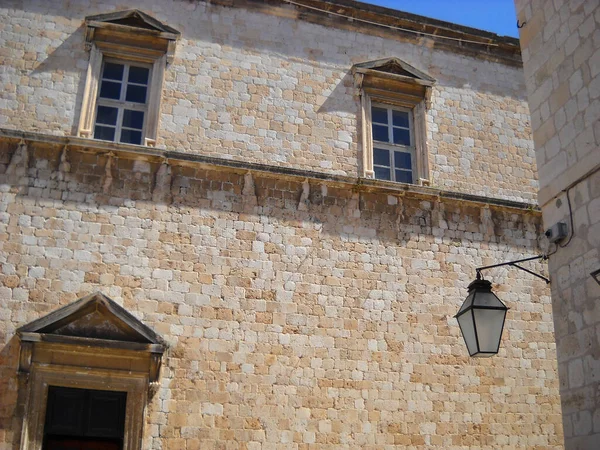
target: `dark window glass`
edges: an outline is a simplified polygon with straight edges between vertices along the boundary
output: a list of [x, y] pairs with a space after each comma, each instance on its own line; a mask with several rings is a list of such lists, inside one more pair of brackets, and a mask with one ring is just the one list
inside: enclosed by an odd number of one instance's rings
[[110, 141], [114, 141], [115, 139], [115, 128], [95, 125], [94, 138], [97, 139]]
[[409, 121], [408, 112], [403, 111], [399, 111], [393, 110], [392, 113], [392, 121], [394, 126], [398, 126], [408, 128], [409, 126]]
[[386, 166], [390, 166], [390, 163], [389, 150], [374, 148], [374, 164], [377, 165]]
[[388, 124], [388, 114], [387, 110], [383, 108], [373, 107], [372, 108], [372, 122], [380, 123], [384, 124]]
[[144, 112], [140, 111], [129, 110], [125, 109], [123, 117], [123, 124], [122, 122], [123, 127], [139, 129], [143, 129]]
[[411, 171], [397, 170], [395, 172], [395, 177], [396, 177], [395, 181], [403, 183], [409, 183], [409, 184], [413, 183], [412, 173]]
[[128, 81], [132, 83], [144, 84], [148, 84], [149, 72], [149, 68], [130, 66], [128, 78]]
[[375, 179], [387, 180], [391, 180], [391, 172], [389, 168], [375, 167], [374, 168]]
[[116, 108], [104, 106], [98, 106], [96, 118], [96, 123], [112, 125], [116, 125], [117, 121], [118, 109]]
[[118, 100], [120, 99], [121, 87], [121, 83], [108, 81], [104, 80], [101, 84], [100, 95], [101, 98], [113, 99]]
[[387, 126], [377, 125], [373, 124], [372, 128], [373, 136], [373, 140], [379, 141], [382, 142], [387, 142], [389, 141], [388, 132], [388, 128]]
[[142, 134], [141, 131], [139, 131], [123, 129], [121, 132], [121, 137], [120, 142], [133, 144], [140, 145], [141, 143]]
[[103, 74], [101, 78], [121, 81], [123, 79], [124, 65], [120, 64], [106, 62], [104, 66]]
[[412, 168], [411, 158], [411, 154], [406, 152], [395, 152], [395, 168], [399, 168], [411, 170]]
[[394, 140], [394, 144], [398, 144], [403, 145], [410, 146], [410, 134], [409, 130], [405, 129], [394, 128], [393, 130]]
[[127, 86], [126, 101], [130, 102], [145, 103], [146, 101], [146, 97], [147, 87], [143, 86], [129, 85]]

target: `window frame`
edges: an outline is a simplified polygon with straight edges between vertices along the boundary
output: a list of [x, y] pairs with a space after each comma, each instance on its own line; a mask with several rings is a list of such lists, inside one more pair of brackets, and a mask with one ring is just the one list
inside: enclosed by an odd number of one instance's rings
[[400, 59], [393, 57], [354, 64], [352, 68], [357, 97], [361, 100], [358, 115], [360, 122], [359, 127], [362, 144], [359, 155], [362, 166], [358, 168], [359, 177], [374, 179], [374, 143], [372, 129], [372, 104], [384, 104], [390, 107], [407, 109], [412, 112], [413, 135], [414, 139], [411, 146], [414, 150], [413, 173], [413, 185], [430, 185], [430, 179], [429, 156], [427, 148], [427, 123], [429, 119], [427, 111], [431, 106], [432, 87], [435, 83], [435, 79]]
[[142, 448], [143, 431], [145, 407], [147, 403], [148, 379], [146, 374], [138, 373], [125, 373], [119, 370], [102, 369], [50, 364], [33, 364], [28, 386], [28, 399], [21, 437], [21, 450], [41, 450], [43, 445], [45, 421], [47, 410], [49, 386], [123, 392], [127, 394], [126, 400], [123, 445], [123, 450], [137, 450]]
[[[408, 171], [405, 169], [397, 169], [394, 164], [395, 152], [401, 152], [410, 154], [411, 158], [411, 167], [410, 171], [412, 180], [411, 184], [415, 184], [417, 168], [413, 111], [411, 108], [396, 105], [379, 101], [371, 101], [371, 130], [374, 125], [387, 125], [389, 141], [385, 142], [372, 139], [373, 167], [373, 177], [380, 180], [405, 183], [396, 179], [396, 170]], [[409, 146], [393, 143], [393, 131], [394, 127], [392, 119], [394, 110], [408, 113], [409, 128], [408, 126], [410, 145]], [[376, 147], [390, 151], [389, 162], [389, 166], [382, 166], [375, 163], [374, 153]], [[388, 124], [383, 124], [375, 122], [372, 118], [372, 108], [386, 109], [388, 117]], [[375, 167], [390, 168], [390, 180], [375, 177]], [[405, 129], [404, 127], [395, 127]]]
[[[148, 121], [150, 92], [152, 84], [152, 64], [134, 61], [130, 61], [108, 57], [103, 59], [98, 82], [96, 97], [96, 106], [94, 110], [94, 114], [92, 128], [92, 137], [94, 137], [97, 117], [98, 107], [101, 106], [113, 107], [118, 109], [115, 131], [115, 139], [111, 141], [100, 139], [109, 142], [113, 142], [121, 144], [138, 145], [144, 145], [146, 134], [146, 126]], [[125, 101], [126, 89], [121, 88], [120, 100], [109, 99], [100, 97], [100, 92], [106, 63], [120, 64], [124, 66], [124, 70], [122, 82], [122, 86], [128, 86], [127, 78], [131, 66], [138, 67], [149, 68], [148, 81], [146, 85], [146, 98], [144, 103], [132, 102]], [[122, 121], [125, 109], [144, 112], [144, 117], [141, 132], [141, 144], [131, 144], [120, 140], [123, 128]], [[126, 127], [127, 129], [138, 130]]]
[[151, 65], [150, 83], [148, 87], [144, 135], [141, 145], [155, 146], [158, 132], [160, 108], [166, 67], [173, 61], [177, 42], [180, 36], [180, 32], [139, 10], [128, 10], [85, 17], [85, 48], [89, 53], [89, 59], [81, 105], [79, 120], [76, 136], [93, 139], [99, 84], [103, 62], [106, 58], [113, 58], [125, 62], [146, 64]]
[[[413, 185], [430, 185], [429, 160], [426, 142], [427, 138], [426, 123], [427, 98], [415, 103], [410, 103], [400, 98], [395, 99], [391, 92], [389, 97], [380, 92], [373, 92], [366, 87], [361, 93], [362, 137], [363, 161], [362, 176], [366, 178], [375, 179], [374, 166], [374, 144], [380, 142], [373, 139], [372, 128], [372, 105], [383, 105], [388, 108], [409, 111], [409, 119], [412, 125], [412, 138], [411, 147], [413, 152], [412, 165], [412, 171]], [[381, 180], [395, 183], [397, 181]]]

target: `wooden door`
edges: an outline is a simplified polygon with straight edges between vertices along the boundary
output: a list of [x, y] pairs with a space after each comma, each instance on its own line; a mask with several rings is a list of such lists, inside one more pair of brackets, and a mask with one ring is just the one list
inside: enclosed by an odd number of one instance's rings
[[44, 432], [44, 442], [42, 450], [121, 450], [123, 441], [126, 399], [126, 392], [104, 391], [50, 386], [48, 392], [48, 399]]

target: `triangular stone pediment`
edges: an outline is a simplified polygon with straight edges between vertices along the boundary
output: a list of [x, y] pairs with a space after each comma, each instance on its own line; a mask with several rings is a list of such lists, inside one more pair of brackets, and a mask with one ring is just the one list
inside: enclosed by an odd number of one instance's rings
[[96, 292], [65, 306], [19, 328], [20, 333], [35, 333], [59, 336], [96, 339], [147, 344], [163, 344], [162, 339], [152, 330], [111, 299], [100, 292]]
[[84, 19], [89, 24], [93, 22], [126, 26], [133, 28], [142, 29], [178, 35], [180, 34], [177, 30], [163, 23], [151, 16], [137, 9], [123, 11], [89, 16]]
[[370, 71], [379, 72], [383, 74], [396, 75], [404, 77], [412, 78], [416, 80], [420, 80], [424, 84], [431, 84], [435, 82], [435, 79], [405, 62], [397, 58], [387, 58], [378, 60], [355, 64], [353, 69], [360, 71], [368, 70]]

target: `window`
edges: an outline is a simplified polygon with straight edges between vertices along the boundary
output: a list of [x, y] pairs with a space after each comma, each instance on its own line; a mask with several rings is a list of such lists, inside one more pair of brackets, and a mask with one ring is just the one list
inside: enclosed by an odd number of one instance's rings
[[361, 172], [364, 177], [410, 184], [429, 184], [429, 166], [426, 145], [426, 108], [434, 80], [419, 70], [395, 58], [354, 65], [355, 83], [360, 90], [361, 100], [362, 134], [362, 158], [363, 166]]
[[141, 145], [144, 134], [144, 123], [147, 111], [147, 96], [150, 77], [150, 67], [107, 60], [103, 64], [98, 96], [94, 132], [94, 139], [120, 142]]
[[373, 143], [373, 162], [374, 178], [379, 179], [407, 183], [413, 183], [414, 139], [412, 129], [412, 114], [410, 110], [390, 107], [380, 104], [373, 104], [371, 110], [371, 116]]
[[172, 60], [179, 32], [140, 11], [130, 10], [86, 17], [86, 47], [90, 52], [90, 56], [78, 130], [78, 136], [108, 141], [139, 145], [155, 145], [157, 135], [164, 71], [167, 64]]

